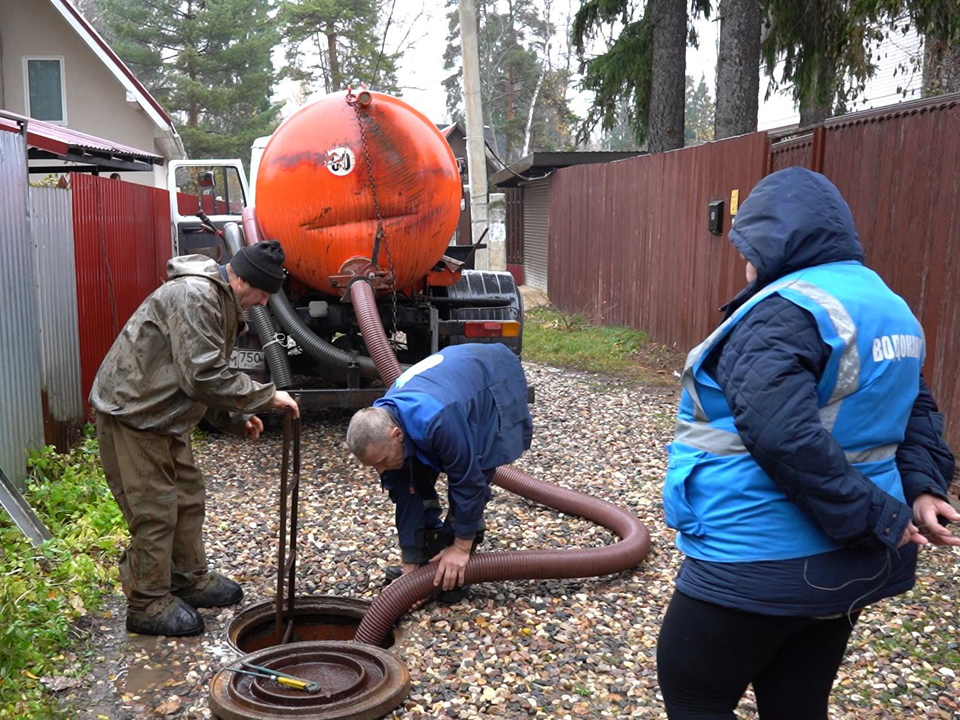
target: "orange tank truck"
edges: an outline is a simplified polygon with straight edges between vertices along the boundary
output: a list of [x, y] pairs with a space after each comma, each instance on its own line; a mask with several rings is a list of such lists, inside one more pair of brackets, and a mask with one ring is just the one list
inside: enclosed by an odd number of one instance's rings
[[[368, 282], [374, 290], [381, 321], [401, 363], [411, 364], [448, 345], [470, 342], [499, 342], [521, 354], [523, 312], [520, 294], [511, 273], [472, 269], [472, 246], [453, 244], [461, 217], [464, 179], [449, 144], [434, 124], [400, 98], [363, 90], [332, 94], [302, 108], [282, 123], [268, 140], [258, 139], [253, 148], [255, 207], [245, 206], [241, 218], [207, 218], [214, 227], [223, 227], [224, 256], [259, 240], [279, 240], [286, 254], [287, 280], [266, 306], [249, 310], [251, 332], [240, 340], [231, 366], [268, 377], [280, 387], [300, 394], [301, 407], [359, 407], [369, 404], [385, 391], [370, 357], [349, 298], [350, 282]], [[217, 196], [231, 190], [208, 160], [192, 170], [204, 192]], [[209, 224], [199, 236], [185, 221], [180, 229], [181, 252], [197, 252], [197, 247], [216, 242]], [[220, 253], [215, 247], [202, 249], [215, 258]], [[230, 192], [228, 206], [235, 202], [236, 192]]]

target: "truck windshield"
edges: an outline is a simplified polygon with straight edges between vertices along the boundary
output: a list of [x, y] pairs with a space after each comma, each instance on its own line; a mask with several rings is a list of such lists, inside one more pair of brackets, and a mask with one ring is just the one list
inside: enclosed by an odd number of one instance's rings
[[246, 204], [239, 175], [237, 168], [230, 166], [177, 166], [175, 173], [178, 209], [181, 216], [191, 216], [201, 209], [209, 215], [239, 215]]

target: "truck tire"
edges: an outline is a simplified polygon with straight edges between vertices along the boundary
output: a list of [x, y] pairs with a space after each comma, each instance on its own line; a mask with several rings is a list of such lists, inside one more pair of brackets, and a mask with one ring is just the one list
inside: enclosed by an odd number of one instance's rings
[[[448, 289], [448, 297], [460, 299], [463, 303], [450, 309], [450, 320], [466, 321], [471, 320], [517, 320], [520, 324], [520, 333], [515, 337], [468, 338], [451, 336], [449, 344], [461, 344], [469, 342], [500, 343], [509, 346], [517, 356], [521, 356], [523, 327], [523, 300], [514, 278], [509, 272], [464, 270], [460, 280]], [[509, 298], [509, 305], [501, 307], [469, 307], [469, 299]]]

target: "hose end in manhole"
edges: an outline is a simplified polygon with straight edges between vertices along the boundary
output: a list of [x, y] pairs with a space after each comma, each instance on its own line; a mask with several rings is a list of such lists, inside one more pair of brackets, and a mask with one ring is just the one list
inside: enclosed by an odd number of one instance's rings
[[409, 673], [401, 661], [391, 653], [376, 647], [348, 642], [315, 641], [273, 646], [242, 657], [247, 666], [256, 665], [319, 684], [320, 690], [311, 692], [280, 686], [272, 679], [234, 672], [227, 668], [243, 668], [238, 661], [219, 671], [210, 684], [210, 707], [215, 717], [225, 720], [273, 720], [277, 718], [310, 718], [314, 720], [338, 720], [343, 719], [370, 720], [381, 717], [401, 704], [410, 690]]

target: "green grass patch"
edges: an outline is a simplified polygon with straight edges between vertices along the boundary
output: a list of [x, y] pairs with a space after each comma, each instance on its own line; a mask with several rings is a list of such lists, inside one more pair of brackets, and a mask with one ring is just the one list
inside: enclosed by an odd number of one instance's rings
[[567, 315], [546, 307], [539, 307], [526, 312], [523, 334], [523, 359], [560, 367], [612, 374], [646, 383], [663, 384], [675, 381], [643, 365], [639, 356], [650, 344], [649, 337], [643, 332], [632, 328], [594, 325], [581, 315]]
[[30, 474], [25, 497], [54, 537], [38, 548], [32, 547], [5, 514], [0, 514], [0, 542], [3, 548], [0, 571], [0, 718], [59, 718], [56, 701], [39, 682], [39, 677], [55, 675], [77, 676], [85, 670], [81, 661], [64, 654], [74, 640], [84, 634], [76, 629], [78, 619], [101, 608], [102, 595], [112, 593], [119, 580], [115, 562], [129, 539], [122, 516], [107, 486], [99, 464], [99, 449], [91, 428], [86, 429], [83, 441], [70, 453], [62, 456], [51, 445], [33, 454], [28, 463]]

